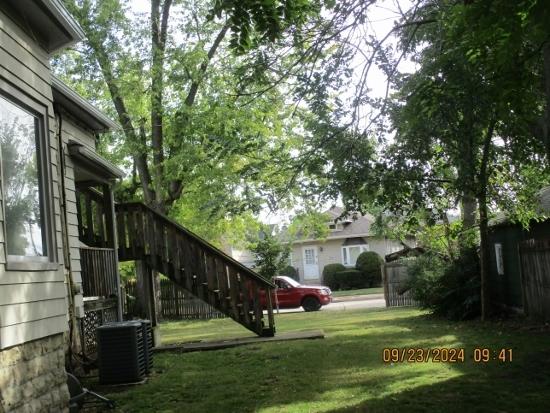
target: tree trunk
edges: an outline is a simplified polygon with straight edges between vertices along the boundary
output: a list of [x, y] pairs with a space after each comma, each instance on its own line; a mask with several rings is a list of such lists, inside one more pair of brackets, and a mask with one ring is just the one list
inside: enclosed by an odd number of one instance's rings
[[491, 154], [492, 138], [496, 122], [492, 121], [489, 126], [484, 138], [482, 157], [478, 178], [478, 182], [477, 197], [479, 208], [480, 260], [480, 278], [481, 286], [480, 290], [481, 302], [481, 319], [485, 321], [490, 312], [489, 281], [488, 282], [489, 272], [489, 251], [488, 228], [488, 212], [487, 199], [489, 176], [489, 163]]
[[488, 212], [486, 194], [486, 189], [484, 189], [478, 198], [479, 206], [479, 212], [480, 218], [479, 223], [480, 245], [480, 273], [481, 289], [480, 293], [481, 297], [481, 319], [485, 321], [488, 315], [489, 315], [490, 309], [489, 310], [490, 301], [488, 285], [488, 279], [490, 270], [489, 265], [489, 249], [488, 226]]
[[154, 292], [153, 292], [155, 300], [155, 318], [159, 321], [162, 317], [162, 312], [161, 289], [161, 274], [157, 271], [152, 271], [152, 281], [154, 285]]
[[461, 201], [461, 205], [462, 221], [465, 229], [474, 227], [476, 220], [477, 205], [475, 196], [471, 194], [463, 194]]

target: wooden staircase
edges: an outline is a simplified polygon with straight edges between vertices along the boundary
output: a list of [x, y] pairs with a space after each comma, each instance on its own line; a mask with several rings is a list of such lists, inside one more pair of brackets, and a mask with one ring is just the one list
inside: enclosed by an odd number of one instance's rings
[[[275, 285], [235, 260], [187, 229], [142, 203], [125, 203], [115, 205], [119, 251], [119, 261], [142, 260], [152, 269], [164, 274], [174, 282], [260, 336], [273, 336], [275, 332], [272, 301], [272, 291]], [[264, 306], [267, 310], [267, 324], [263, 312]]]

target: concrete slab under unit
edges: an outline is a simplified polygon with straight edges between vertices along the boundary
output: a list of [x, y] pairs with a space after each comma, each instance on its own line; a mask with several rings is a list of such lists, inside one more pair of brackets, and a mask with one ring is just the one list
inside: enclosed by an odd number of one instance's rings
[[268, 342], [277, 342], [297, 340], [308, 339], [324, 339], [324, 334], [323, 330], [314, 330], [310, 331], [306, 331], [292, 332], [279, 334], [273, 337], [255, 337], [241, 338], [219, 341], [209, 341], [184, 343], [154, 347], [153, 351], [158, 352], [172, 351], [179, 352], [207, 351], [223, 349], [252, 344], [258, 344]]

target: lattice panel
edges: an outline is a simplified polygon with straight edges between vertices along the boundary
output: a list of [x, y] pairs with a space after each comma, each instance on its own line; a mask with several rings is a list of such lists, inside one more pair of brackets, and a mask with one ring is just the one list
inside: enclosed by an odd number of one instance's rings
[[97, 347], [96, 328], [106, 323], [118, 321], [117, 312], [117, 308], [115, 307], [92, 311], [87, 311], [84, 318], [81, 321], [81, 330], [84, 353], [88, 356], [94, 355], [97, 351]]
[[83, 343], [83, 350], [86, 356], [97, 352], [96, 328], [102, 325], [102, 310], [97, 311], [92, 311], [86, 312], [84, 317], [81, 322], [81, 331]]

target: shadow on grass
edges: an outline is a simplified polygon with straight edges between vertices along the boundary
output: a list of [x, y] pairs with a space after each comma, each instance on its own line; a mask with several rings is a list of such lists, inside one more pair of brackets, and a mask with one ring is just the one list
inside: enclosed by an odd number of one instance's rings
[[[324, 340], [269, 343], [211, 352], [160, 355], [156, 357], [154, 374], [146, 385], [130, 388], [126, 392], [113, 394], [123, 412], [161, 411], [166, 412], [333, 412], [341, 413], [357, 411], [371, 412], [418, 411], [543, 411], [550, 400], [550, 359], [548, 335], [511, 332], [497, 326], [475, 322], [451, 323], [427, 317], [413, 311], [363, 313], [359, 318], [353, 314], [334, 317], [315, 316], [311, 321], [328, 333]], [[463, 347], [467, 349], [467, 360], [459, 364], [428, 363], [414, 364], [401, 363], [387, 364], [381, 359], [385, 347], [418, 347]], [[501, 364], [492, 362], [485, 365], [475, 364], [471, 359], [473, 347], [514, 348], [514, 362]]]
[[409, 413], [420, 412], [535, 412], [544, 412], [549, 411], [548, 404], [550, 400], [550, 378], [548, 374], [550, 370], [550, 351], [539, 351], [528, 356], [523, 364], [519, 366], [506, 365], [492, 366], [477, 366], [480, 371], [469, 369], [462, 375], [458, 377], [428, 385], [424, 385], [385, 396], [364, 401], [352, 406], [328, 410], [332, 413], [372, 412], [396, 412], [401, 411]]

